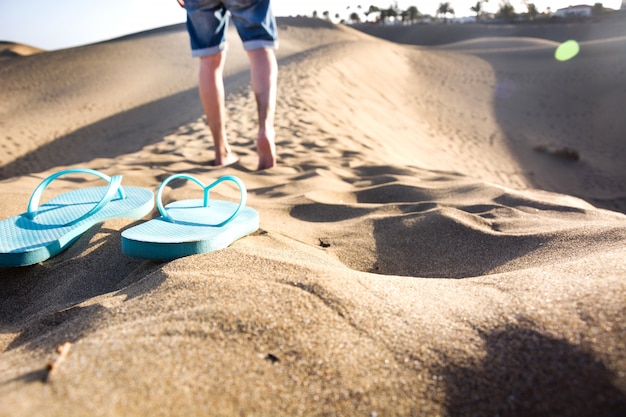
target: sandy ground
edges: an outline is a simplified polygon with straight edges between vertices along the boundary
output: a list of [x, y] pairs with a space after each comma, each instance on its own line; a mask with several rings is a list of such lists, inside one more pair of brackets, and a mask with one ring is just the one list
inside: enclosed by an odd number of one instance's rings
[[[580, 55], [563, 63], [553, 59], [564, 27], [552, 24], [532, 33], [468, 25], [465, 39], [454, 29], [447, 40], [439, 27], [419, 27], [420, 37], [437, 37], [437, 45], [417, 45], [415, 27], [388, 28], [383, 40], [349, 28], [303, 19], [280, 20], [279, 85], [277, 123], [279, 166], [255, 173], [256, 106], [248, 86], [247, 59], [233, 31], [226, 70], [228, 136], [241, 162], [225, 168], [212, 168], [213, 150], [196, 91], [198, 62], [189, 56], [187, 34], [180, 25], [90, 46], [23, 56], [4, 54], [0, 66], [0, 218], [24, 212], [33, 187], [50, 174], [66, 167], [86, 167], [124, 176], [124, 184], [155, 189], [169, 174], [187, 172], [207, 181], [226, 174], [238, 175], [248, 187], [248, 204], [260, 213], [261, 229], [221, 251], [161, 263], [122, 255], [119, 233], [136, 222], [116, 219], [93, 228], [64, 253], [33, 267], [0, 269], [0, 416], [59, 415], [280, 415], [619, 416], [626, 414], [626, 199], [625, 140], [626, 33], [611, 25], [567, 27], [580, 44]], [[66, 178], [53, 183], [46, 196], [98, 182]], [[195, 198], [197, 190], [182, 185], [168, 193], [168, 198]], [[217, 189], [215, 198], [234, 198], [234, 189]]]

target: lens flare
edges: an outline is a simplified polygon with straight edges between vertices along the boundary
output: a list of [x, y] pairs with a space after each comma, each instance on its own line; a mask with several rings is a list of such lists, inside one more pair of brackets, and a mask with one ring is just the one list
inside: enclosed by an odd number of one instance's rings
[[559, 45], [556, 49], [555, 54], [555, 59], [562, 62], [569, 60], [575, 57], [579, 53], [580, 47], [577, 41], [573, 40], [568, 40]]

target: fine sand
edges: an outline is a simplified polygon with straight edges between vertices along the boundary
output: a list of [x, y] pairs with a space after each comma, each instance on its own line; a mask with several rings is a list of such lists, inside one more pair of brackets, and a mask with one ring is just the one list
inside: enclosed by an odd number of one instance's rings
[[[277, 124], [278, 167], [255, 173], [256, 104], [248, 86], [247, 59], [232, 29], [226, 75], [229, 139], [241, 161], [227, 168], [212, 168], [213, 149], [196, 90], [198, 61], [190, 58], [187, 35], [181, 25], [78, 48], [40, 53], [22, 45], [3, 45], [0, 67], [0, 219], [24, 212], [32, 189], [45, 177], [67, 167], [86, 167], [124, 176], [124, 184], [154, 189], [171, 173], [190, 173], [207, 182], [227, 173], [241, 177], [248, 189], [248, 204], [260, 213], [260, 230], [221, 251], [164, 262], [144, 261], [121, 254], [120, 231], [138, 222], [116, 219], [94, 227], [65, 252], [36, 266], [0, 269], [0, 416], [162, 415], [331, 416], [626, 416], [626, 121], [626, 32], [623, 22], [568, 25], [566, 39], [559, 24], [518, 31], [506, 26], [431, 26], [387, 28], [376, 37], [349, 28], [306, 19], [281, 19]], [[101, 185], [95, 180], [65, 177], [51, 184], [44, 198], [81, 186]], [[569, 38], [580, 42], [580, 54], [565, 63], [554, 60], [555, 47]], [[167, 191], [167, 199], [197, 198], [198, 189], [182, 184]], [[226, 185], [211, 192], [214, 198], [235, 199], [236, 191]], [[438, 41], [415, 46], [429, 37]]]

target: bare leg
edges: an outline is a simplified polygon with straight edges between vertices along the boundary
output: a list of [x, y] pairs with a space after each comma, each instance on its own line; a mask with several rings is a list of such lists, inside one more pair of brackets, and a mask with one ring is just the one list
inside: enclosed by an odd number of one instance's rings
[[226, 110], [225, 109], [225, 98], [223, 78], [223, 70], [225, 59], [225, 51], [218, 54], [201, 58], [200, 63], [199, 86], [200, 97], [203, 105], [208, 125], [212, 135], [215, 149], [215, 165], [219, 166], [232, 164], [238, 160], [237, 156], [233, 154], [228, 143], [226, 138], [225, 123]]
[[266, 169], [275, 166], [276, 162], [274, 116], [275, 118], [277, 87], [277, 62], [273, 49], [262, 48], [248, 51], [250, 63], [252, 88], [254, 92], [257, 105], [259, 129], [257, 139], [257, 150], [259, 158], [258, 170]]

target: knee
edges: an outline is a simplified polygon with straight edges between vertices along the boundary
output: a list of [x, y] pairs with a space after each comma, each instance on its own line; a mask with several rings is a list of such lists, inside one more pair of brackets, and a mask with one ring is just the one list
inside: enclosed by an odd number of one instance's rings
[[213, 55], [201, 57], [200, 60], [200, 64], [203, 68], [208, 69], [216, 70], [222, 67], [224, 60], [223, 51]]

